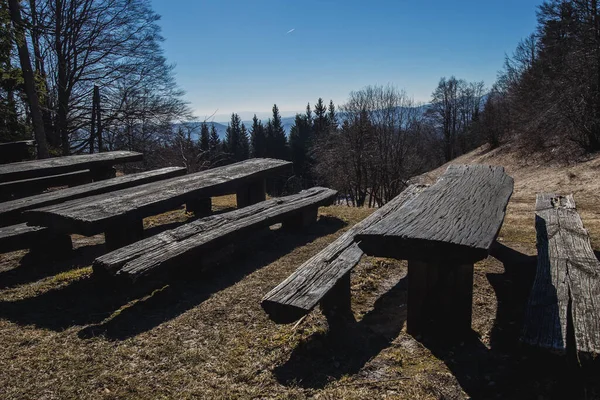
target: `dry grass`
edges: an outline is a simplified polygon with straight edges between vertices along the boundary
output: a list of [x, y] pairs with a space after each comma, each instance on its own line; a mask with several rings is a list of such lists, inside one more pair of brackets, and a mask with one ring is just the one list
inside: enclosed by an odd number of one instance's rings
[[[268, 320], [259, 303], [264, 294], [352, 225], [367, 216], [372, 210], [334, 206], [320, 209], [320, 222], [301, 232], [284, 232], [273, 228], [249, 240], [246, 251], [234, 261], [209, 273], [195, 274], [192, 269], [169, 281], [151, 282], [135, 290], [111, 287], [95, 279], [89, 266], [94, 257], [104, 252], [102, 235], [90, 238], [75, 237], [75, 257], [67, 261], [31, 266], [24, 251], [0, 255], [0, 399], [22, 399], [257, 398], [371, 399], [376, 398], [422, 399], [453, 398], [548, 398], [579, 397], [582, 391], [574, 391], [562, 360], [527, 352], [518, 345], [523, 310], [535, 263], [535, 234], [532, 209], [536, 190], [575, 191], [580, 211], [596, 245], [600, 244], [600, 227], [596, 175], [600, 158], [570, 167], [516, 166], [509, 154], [496, 154], [492, 160], [504, 163], [515, 178], [516, 187], [500, 237], [501, 247], [495, 256], [476, 265], [474, 283], [473, 338], [451, 347], [416, 339], [405, 333], [406, 303], [405, 262], [365, 257], [352, 274], [353, 310], [358, 323], [349, 327], [347, 340], [327, 336], [327, 323], [318, 311], [312, 313], [299, 325], [276, 325]], [[185, 222], [190, 217], [181, 209], [145, 220], [145, 227], [153, 232]], [[235, 198], [228, 196], [214, 200], [213, 208], [219, 211], [234, 207]], [[584, 380], [588, 398], [598, 398], [598, 387]], [[462, 162], [491, 162], [478, 153]]]

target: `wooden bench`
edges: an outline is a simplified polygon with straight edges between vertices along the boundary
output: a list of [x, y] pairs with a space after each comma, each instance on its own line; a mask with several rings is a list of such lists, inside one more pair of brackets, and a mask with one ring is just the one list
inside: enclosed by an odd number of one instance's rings
[[317, 187], [290, 196], [271, 199], [233, 211], [200, 219], [129, 245], [97, 258], [93, 264], [94, 273], [122, 278], [130, 282], [134, 282], [142, 278], [159, 273], [178, 265], [192, 264], [196, 267], [206, 267], [203, 262], [225, 244], [232, 243], [256, 230], [267, 227], [280, 222], [295, 228], [316, 221], [318, 207], [332, 204], [337, 194], [335, 190]]
[[322, 309], [328, 320], [331, 331], [344, 326], [346, 317], [351, 313], [350, 304], [350, 272], [360, 262], [363, 252], [354, 241], [354, 236], [362, 230], [376, 223], [415, 197], [425, 186], [412, 185], [395, 198], [350, 229], [319, 253], [300, 266], [294, 273], [264, 296], [261, 305], [273, 321], [277, 323], [291, 323], [306, 315], [320, 303]]
[[286, 161], [271, 159], [252, 159], [193, 174], [103, 194], [27, 211], [23, 214], [31, 225], [51, 227], [54, 231], [67, 234], [76, 233], [89, 236], [104, 232], [108, 249], [115, 249], [142, 239], [143, 235], [143, 218], [171, 210], [185, 203], [193, 204], [192, 209], [210, 206], [210, 197], [233, 193], [237, 193], [238, 207], [246, 206], [250, 202], [257, 202], [265, 199], [265, 179], [289, 172], [292, 164]]
[[[22, 213], [26, 210], [60, 203], [69, 200], [82, 198], [101, 193], [106, 193], [114, 190], [121, 189], [183, 175], [186, 173], [186, 169], [181, 167], [168, 167], [161, 169], [117, 177], [100, 182], [91, 183], [75, 187], [42, 194], [21, 199], [0, 203], [0, 252], [4, 252], [30, 248], [35, 252], [39, 250], [45, 251], [49, 248], [54, 248], [57, 254], [71, 248], [70, 236], [58, 234], [40, 226], [27, 226], [24, 222], [24, 217]], [[50, 246], [53, 242], [55, 246]]]
[[551, 194], [538, 194], [536, 200], [535, 222], [537, 234], [537, 246], [538, 252], [536, 276], [526, 311], [522, 341], [527, 344], [561, 354], [573, 351], [579, 360], [589, 358], [600, 353], [600, 264], [593, 251], [588, 234], [576, 209], [575, 202], [572, 195], [562, 196]]
[[379, 222], [363, 230], [355, 238], [360, 248], [368, 255], [408, 260], [408, 300], [407, 331], [415, 336], [424, 333], [441, 333], [448, 337], [461, 336], [471, 330], [473, 270], [474, 263], [487, 257], [502, 225], [507, 205], [513, 190], [513, 179], [505, 173], [502, 167], [479, 165], [451, 165], [435, 184], [425, 189], [412, 200], [388, 215]]
[[129, 162], [137, 162], [143, 160], [143, 154], [135, 152], [125, 151], [113, 151], [108, 152], [92, 154], [68, 156], [13, 163], [4, 165], [0, 165], [0, 182], [8, 182], [18, 180], [32, 179], [84, 170], [91, 170], [92, 180], [99, 180], [111, 178], [115, 176], [113, 165]]
[[56, 187], [67, 186], [72, 187], [92, 182], [92, 173], [88, 170], [83, 170], [74, 172], [44, 177], [5, 182], [0, 183], [0, 201], [6, 201], [34, 195], [41, 193], [50, 188]]

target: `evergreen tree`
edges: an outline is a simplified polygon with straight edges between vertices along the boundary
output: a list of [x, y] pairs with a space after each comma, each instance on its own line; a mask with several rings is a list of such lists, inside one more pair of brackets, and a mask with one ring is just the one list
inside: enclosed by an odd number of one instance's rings
[[252, 157], [257, 158], [265, 157], [267, 153], [266, 148], [266, 137], [265, 128], [260, 120], [259, 121], [255, 114], [253, 118], [253, 123], [250, 133], [251, 137]]
[[208, 125], [205, 121], [201, 123], [200, 142], [200, 149], [203, 151], [208, 151], [210, 148], [210, 133]]
[[221, 145], [221, 142], [214, 124], [211, 124], [211, 129], [209, 141], [209, 151], [214, 152], [218, 151]]
[[295, 118], [295, 122], [290, 132], [290, 138], [289, 142], [290, 146], [291, 158], [294, 165], [294, 174], [301, 178], [304, 187], [312, 186], [311, 171], [310, 152], [312, 145], [312, 123], [311, 119], [310, 108], [307, 108], [307, 113], [304, 115], [297, 114]]
[[230, 154], [230, 157], [235, 161], [241, 161], [248, 158], [248, 152], [249, 148], [248, 137], [245, 126], [241, 122], [239, 115], [235, 113], [233, 113], [227, 128], [226, 137], [224, 141], [224, 151]]
[[334, 104], [332, 100], [330, 100], [328, 111], [327, 119], [329, 126], [329, 132], [334, 132], [337, 130], [338, 126], [337, 117]]
[[280, 114], [276, 103], [273, 107], [273, 118], [267, 123], [267, 147], [268, 157], [279, 159], [288, 159], [287, 138], [282, 123]]
[[319, 98], [315, 107], [314, 132], [316, 137], [321, 137], [328, 132], [329, 129], [327, 117], [327, 108], [323, 102], [322, 98]]

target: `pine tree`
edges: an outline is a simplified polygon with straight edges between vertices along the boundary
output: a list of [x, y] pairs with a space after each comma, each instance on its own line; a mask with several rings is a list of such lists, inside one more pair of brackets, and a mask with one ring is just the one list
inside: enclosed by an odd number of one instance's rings
[[211, 131], [209, 141], [209, 149], [211, 152], [215, 152], [219, 150], [221, 145], [221, 142], [214, 124], [211, 124]]
[[231, 122], [228, 124], [226, 136], [224, 143], [224, 151], [228, 153], [233, 161], [241, 161], [248, 158], [248, 152], [249, 148], [248, 137], [246, 129], [238, 114], [232, 113]]
[[338, 126], [337, 117], [334, 104], [332, 100], [330, 100], [327, 118], [328, 123], [329, 127], [328, 131], [330, 132], [334, 132], [337, 130]]
[[245, 160], [249, 158], [250, 157], [249, 144], [249, 139], [248, 135], [247, 130], [244, 124], [242, 122], [241, 127], [240, 138], [241, 142], [241, 146], [239, 156], [240, 156], [239, 160]]
[[280, 159], [288, 159], [287, 138], [282, 123], [280, 114], [276, 103], [273, 107], [273, 117], [267, 125], [267, 145], [268, 157]]
[[210, 133], [208, 125], [205, 121], [201, 123], [200, 144], [200, 149], [203, 151], [208, 151], [210, 148]]
[[255, 114], [253, 118], [253, 123], [250, 134], [251, 136], [251, 148], [252, 157], [256, 158], [260, 158], [265, 157], [267, 153], [266, 148], [266, 137], [265, 128], [260, 120], [259, 121]]
[[312, 181], [311, 174], [310, 150], [312, 146], [312, 124], [310, 110], [308, 107], [305, 115], [296, 114], [295, 122], [291, 129], [289, 142], [292, 161], [294, 165], [294, 171], [295, 175], [301, 178], [304, 187], [311, 186]]
[[322, 98], [319, 98], [315, 107], [314, 132], [316, 137], [321, 137], [326, 134], [329, 128], [327, 118], [327, 108], [323, 102]]

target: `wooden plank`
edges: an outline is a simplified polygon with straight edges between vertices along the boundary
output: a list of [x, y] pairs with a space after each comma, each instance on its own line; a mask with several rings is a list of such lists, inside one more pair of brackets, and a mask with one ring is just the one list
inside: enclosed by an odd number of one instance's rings
[[398, 209], [404, 204], [413, 200], [425, 187], [421, 185], [412, 185], [391, 201], [357, 224], [319, 253], [300, 266], [294, 273], [263, 297], [261, 304], [271, 319], [277, 323], [289, 323], [293, 322], [310, 312], [336, 285], [342, 279], [357, 265], [363, 255], [362, 251], [354, 241], [355, 234], [370, 226], [375, 224]]
[[187, 169], [180, 167], [168, 167], [155, 170], [126, 175], [103, 181], [91, 183], [61, 190], [42, 194], [6, 202], [0, 204], [0, 226], [4, 226], [23, 221], [22, 212], [35, 208], [44, 207], [72, 200], [109, 192], [166, 179], [185, 175]]
[[29, 248], [31, 244], [43, 238], [48, 232], [48, 228], [36, 226], [29, 226], [25, 223], [15, 225], [0, 227], [0, 253], [3, 253], [16, 250]]
[[51, 158], [41, 160], [27, 161], [3, 165], [0, 165], [0, 182], [4, 182], [34, 178], [43, 176], [54, 175], [88, 169], [91, 170], [105, 168], [109, 168], [116, 164], [141, 161], [143, 160], [143, 154], [135, 152], [125, 151], [113, 151], [93, 154], [79, 155]]
[[291, 170], [291, 162], [272, 159], [251, 159], [245, 161], [192, 174], [126, 189], [70, 201], [60, 204], [24, 212], [27, 221], [34, 225], [49, 226], [58, 231], [69, 233], [77, 233], [89, 236], [104, 232], [114, 224], [123, 224], [129, 221], [135, 221], [170, 210], [194, 199], [217, 196], [236, 192], [239, 187], [266, 177], [284, 173]]
[[156, 273], [176, 264], [181, 265], [187, 262], [199, 263], [203, 256], [219, 246], [231, 243], [251, 231], [275, 224], [295, 213], [311, 208], [331, 204], [338, 192], [331, 189], [316, 187], [291, 196], [272, 199], [230, 212], [200, 219], [127, 246], [97, 258], [93, 263], [94, 272], [122, 277], [130, 281], [135, 281], [152, 273]]
[[495, 240], [502, 225], [507, 205], [513, 190], [513, 179], [505, 173], [503, 167], [480, 165], [451, 165], [435, 184], [422, 191], [413, 201], [409, 202], [376, 224], [365, 229], [356, 235], [356, 240], [365, 254], [400, 259], [437, 262], [442, 261], [455, 264], [472, 263], [487, 257], [490, 247]]
[[588, 235], [578, 214], [573, 196], [559, 196], [552, 194], [538, 194], [536, 200], [536, 222], [538, 257], [536, 276], [527, 308], [522, 341], [526, 343], [560, 353], [565, 353], [570, 342], [568, 337], [569, 325], [573, 326], [574, 340], [577, 354], [580, 359], [600, 353], [600, 264], [593, 251]]
[[35, 140], [26, 140], [24, 141], [20, 141], [4, 143], [0, 143], [0, 164], [12, 163], [20, 161], [25, 160], [31, 157], [29, 149], [35, 145]]
[[49, 188], [63, 186], [76, 186], [92, 182], [91, 172], [88, 170], [83, 170], [69, 173], [22, 180], [6, 182], [0, 183], [0, 201], [4, 201], [12, 199], [16, 199], [37, 194], [38, 194]]

